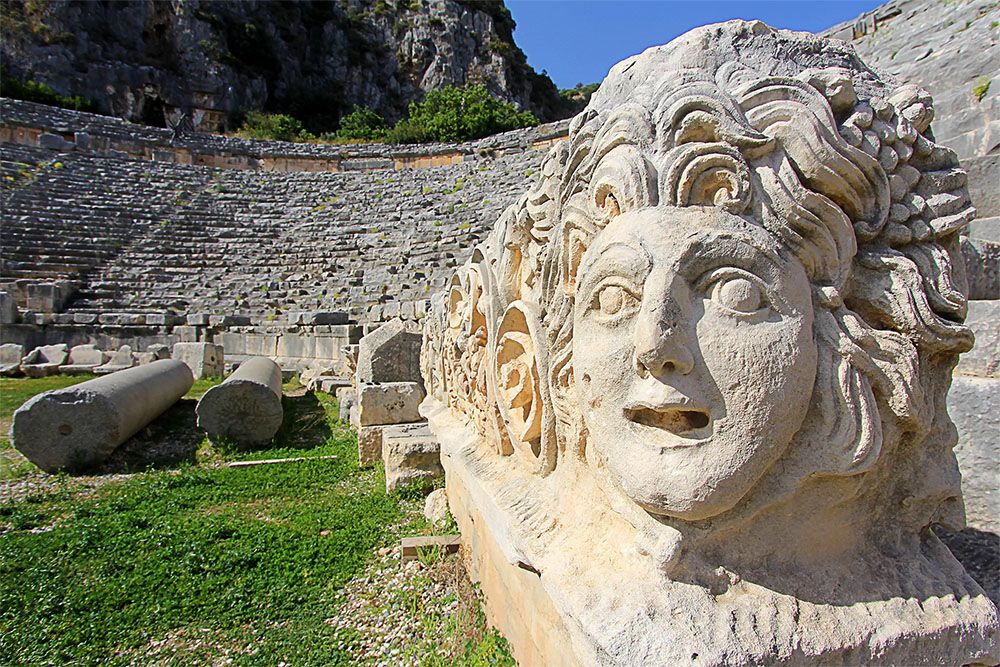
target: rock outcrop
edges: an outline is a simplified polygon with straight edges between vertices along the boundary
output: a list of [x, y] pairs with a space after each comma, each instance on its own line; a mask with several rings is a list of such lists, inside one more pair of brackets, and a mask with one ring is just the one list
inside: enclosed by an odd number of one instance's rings
[[289, 113], [301, 119], [313, 130], [332, 129], [340, 117], [357, 105], [368, 105], [390, 120], [401, 118], [410, 102], [421, 99], [425, 92], [451, 84], [483, 83], [492, 94], [549, 120], [558, 104], [558, 94], [549, 77], [535, 73], [513, 41], [514, 22], [501, 1], [441, 0], [343, 0], [339, 2], [213, 2], [205, 0], [92, 3], [14, 0], [4, 3], [2, 51], [6, 76], [43, 82], [61, 94], [82, 96], [95, 102], [103, 112], [153, 125], [172, 125], [186, 110], [197, 129], [216, 130], [228, 127], [241, 112], [259, 109]]

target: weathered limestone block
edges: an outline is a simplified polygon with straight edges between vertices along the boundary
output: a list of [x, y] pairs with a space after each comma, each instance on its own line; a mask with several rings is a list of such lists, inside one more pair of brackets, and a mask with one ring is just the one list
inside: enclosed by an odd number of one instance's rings
[[975, 300], [993, 300], [1000, 299], [1000, 243], [971, 238], [961, 238], [961, 250], [964, 257], [969, 290], [969, 298]]
[[273, 361], [264, 357], [255, 357], [245, 361], [222, 383], [208, 390], [198, 402], [196, 409], [198, 427], [206, 431], [210, 438], [231, 440], [239, 444], [250, 445], [269, 442], [280, 428], [283, 418], [281, 368]]
[[376, 426], [356, 426], [358, 434], [358, 454], [360, 467], [370, 467], [382, 458], [382, 436], [383, 426], [378, 425]]
[[52, 283], [32, 283], [27, 286], [27, 309], [37, 313], [48, 314], [60, 311], [65, 302], [75, 289], [74, 285], [66, 281], [57, 281]]
[[58, 373], [60, 368], [66, 361], [68, 354], [68, 346], [64, 344], [58, 344], [37, 347], [21, 360], [21, 371], [29, 377], [36, 378], [44, 377]]
[[331, 311], [329, 312], [306, 312], [300, 314], [300, 323], [307, 326], [324, 325], [338, 325], [347, 324], [349, 320], [347, 312], [338, 311]]
[[419, 334], [407, 332], [403, 320], [395, 319], [385, 324], [361, 339], [359, 343], [357, 365], [357, 384], [366, 384], [394, 382], [412, 382], [420, 380], [420, 350], [421, 338]]
[[444, 488], [433, 490], [425, 499], [423, 515], [433, 526], [441, 526], [446, 522], [448, 514], [447, 494]]
[[39, 137], [39, 145], [44, 148], [61, 152], [67, 152], [72, 151], [75, 147], [74, 143], [66, 140], [62, 137], [56, 134], [50, 133], [42, 133]]
[[46, 392], [33, 397], [15, 412], [10, 436], [15, 447], [31, 461], [47, 472], [84, 470], [102, 462], [120, 445], [181, 398], [194, 383], [188, 367], [178, 361], [164, 360], [130, 369], [84, 382], [69, 388]]
[[415, 382], [388, 382], [380, 384], [358, 384], [359, 425], [364, 426], [386, 424], [396, 424], [420, 421], [419, 406], [425, 395], [421, 386]]
[[171, 355], [170, 346], [163, 344], [152, 344], [147, 347], [147, 351], [136, 354], [136, 361], [138, 365], [145, 365], [161, 359], [169, 359]]
[[5, 324], [13, 324], [17, 322], [19, 318], [19, 314], [17, 306], [13, 297], [5, 291], [0, 290], [0, 325]]
[[1000, 377], [1000, 301], [970, 301], [965, 324], [975, 333], [975, 345], [971, 350], [962, 354], [955, 372], [959, 374], [987, 377]]
[[9, 343], [0, 345], [0, 375], [10, 377], [17, 376], [22, 374], [20, 367], [22, 359], [24, 355], [24, 347], [19, 344]]
[[191, 370], [195, 379], [200, 379], [210, 377], [219, 377], [223, 375], [224, 351], [222, 346], [204, 342], [198, 343], [188, 342], [174, 344], [172, 351], [172, 358], [184, 362]]
[[103, 364], [105, 360], [104, 353], [93, 344], [76, 345], [69, 351], [68, 363], [60, 368], [60, 373], [69, 375], [90, 373], [94, 372], [95, 368]]
[[[955, 531], [963, 526], [962, 488], [947, 402], [950, 370], [974, 339], [964, 317], [959, 234], [974, 214], [955, 154], [934, 142], [932, 100], [923, 90], [883, 82], [848, 46], [751, 22], [733, 21], [697, 29], [617, 65], [542, 164], [536, 184], [498, 219], [496, 228], [453, 275], [425, 318], [421, 369], [429, 396], [420, 409], [440, 443], [449, 505], [470, 550], [471, 569], [485, 596], [488, 620], [508, 638], [516, 661], [525, 665], [998, 664], [998, 610], [930, 529], [936, 524]], [[973, 465], [996, 471], [995, 451], [972, 434]], [[981, 421], [988, 400], [979, 385], [964, 403]], [[395, 446], [383, 428], [383, 456]]]
[[341, 378], [319, 378], [317, 382], [317, 389], [324, 393], [335, 395], [338, 389], [350, 386], [351, 382], [349, 380]]
[[123, 345], [116, 351], [106, 363], [93, 369], [96, 374], [103, 375], [112, 373], [127, 369], [132, 368], [136, 362], [130, 345]]
[[958, 443], [955, 450], [962, 476], [962, 484], [967, 524], [973, 528], [994, 533], [1000, 533], [1000, 379], [961, 376], [955, 375], [948, 397], [948, 411], [958, 430]]
[[440, 444], [428, 427], [424, 423], [405, 429], [394, 427], [384, 427], [382, 434], [382, 458], [385, 470], [386, 492], [390, 493], [399, 486], [420, 481], [431, 481], [444, 475], [440, 459]]

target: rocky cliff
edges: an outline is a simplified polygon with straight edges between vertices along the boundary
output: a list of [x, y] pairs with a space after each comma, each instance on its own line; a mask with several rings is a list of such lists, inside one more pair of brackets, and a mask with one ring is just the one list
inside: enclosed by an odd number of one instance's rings
[[45, 83], [63, 95], [78, 95], [93, 100], [104, 113], [163, 127], [188, 110], [199, 130], [219, 130], [231, 125], [241, 112], [258, 109], [295, 115], [315, 132], [333, 129], [340, 117], [357, 105], [369, 105], [392, 122], [402, 116], [411, 101], [420, 100], [426, 91], [452, 84], [481, 83], [494, 95], [548, 120], [558, 114], [558, 92], [548, 77], [534, 72], [513, 40], [514, 22], [501, 0], [310, 0], [290, 1], [134, 0], [123, 2], [103, 0], [4, 0], [2, 16], [3, 75]]

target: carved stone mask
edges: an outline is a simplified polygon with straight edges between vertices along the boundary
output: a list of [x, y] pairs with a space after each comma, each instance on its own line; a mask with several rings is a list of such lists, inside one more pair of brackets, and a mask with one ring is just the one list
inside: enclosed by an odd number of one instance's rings
[[591, 435], [592, 450], [627, 495], [653, 514], [700, 520], [733, 507], [789, 444], [807, 412], [816, 374], [817, 348], [813, 339], [811, 290], [803, 267], [762, 230], [720, 209], [659, 207], [620, 215], [600, 234], [581, 262], [574, 316], [573, 359], [582, 412]]

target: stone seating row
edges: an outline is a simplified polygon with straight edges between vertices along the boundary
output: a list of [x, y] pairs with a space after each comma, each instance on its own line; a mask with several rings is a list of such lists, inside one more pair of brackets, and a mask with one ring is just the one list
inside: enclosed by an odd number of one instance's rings
[[[501, 193], [530, 177], [532, 160], [519, 156], [445, 167], [374, 175], [351, 173], [304, 173], [274, 174], [165, 165], [156, 168], [175, 176], [161, 192], [140, 191], [141, 199], [161, 202], [161, 210], [136, 215], [118, 228], [108, 217], [124, 210], [143, 211], [143, 203], [122, 195], [111, 209], [106, 197], [80, 197], [47, 213], [41, 202], [66, 178], [70, 188], [79, 185], [70, 179], [94, 161], [92, 157], [66, 155], [64, 167], [6, 194], [5, 220], [18, 219], [29, 224], [13, 225], [3, 251], [4, 276], [49, 275], [82, 275], [85, 280], [69, 310], [97, 312], [172, 309], [183, 312], [234, 308], [259, 318], [280, 317], [289, 304], [300, 309], [349, 308], [361, 319], [391, 302], [412, 302], [425, 298], [429, 288], [440, 287], [468, 241], [475, 241], [507, 202]], [[119, 182], [86, 186], [93, 190], [120, 192], [130, 186], [136, 161], [105, 159], [108, 163], [131, 163], [100, 172], [100, 178]], [[388, 307], [389, 315], [402, 314], [402, 307]], [[178, 204], [176, 190], [182, 187], [186, 194]], [[94, 228], [103, 228], [104, 237], [97, 236]]]
[[38, 346], [26, 354], [23, 345], [12, 343], [0, 345], [0, 374], [9, 377], [26, 376], [32, 378], [39, 378], [57, 374], [72, 375], [87, 374], [106, 375], [137, 366], [147, 365], [159, 360], [173, 358], [181, 361], [190, 368], [196, 379], [222, 375], [224, 360], [223, 346], [202, 342], [182, 343], [171, 346], [160, 344], [150, 344], [144, 352], [135, 353], [130, 345], [123, 345], [113, 352], [100, 350], [95, 344], [82, 344], [69, 348], [66, 343]]

